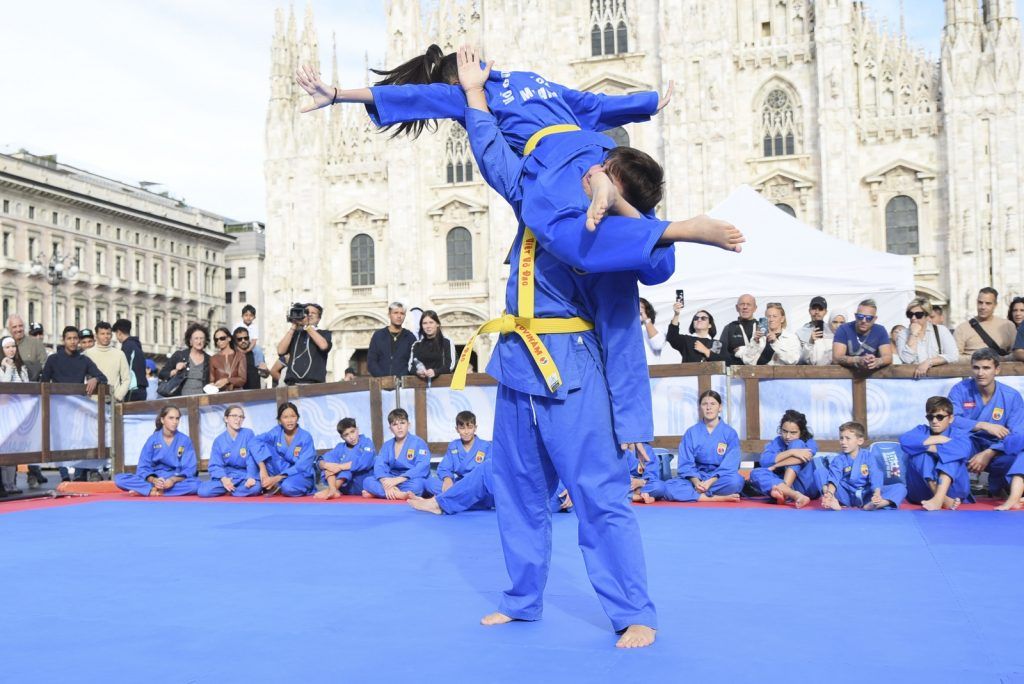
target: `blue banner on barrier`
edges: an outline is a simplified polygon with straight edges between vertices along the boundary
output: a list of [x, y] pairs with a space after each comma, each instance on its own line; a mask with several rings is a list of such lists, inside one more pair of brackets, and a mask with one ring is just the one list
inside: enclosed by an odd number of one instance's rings
[[97, 401], [91, 397], [67, 395], [50, 395], [50, 447], [52, 451], [87, 449], [96, 449], [98, 437], [97, 430]]
[[497, 386], [468, 386], [464, 390], [456, 391], [446, 388], [432, 388], [427, 392], [428, 442], [450, 442], [458, 437], [455, 421], [456, 415], [462, 411], [471, 411], [477, 416], [477, 435], [484, 439], [491, 440], [493, 436], [494, 412], [497, 390]]
[[38, 395], [2, 394], [0, 398], [0, 453], [39, 452], [42, 448], [42, 423], [41, 400]]

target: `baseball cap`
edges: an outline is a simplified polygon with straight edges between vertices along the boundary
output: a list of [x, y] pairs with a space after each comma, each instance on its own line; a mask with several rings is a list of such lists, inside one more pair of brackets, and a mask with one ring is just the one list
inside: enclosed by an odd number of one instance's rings
[[828, 308], [826, 299], [821, 296], [814, 296], [810, 301], [809, 308], [816, 308], [826, 310]]
[[28, 335], [42, 335], [44, 331], [42, 324], [38, 323], [32, 323], [29, 327]]
[[79, 339], [90, 338], [94, 338], [94, 334], [91, 328], [82, 328], [79, 332]]
[[155, 361], [151, 359], [147, 358], [145, 362], [146, 368], [153, 371], [157, 371], [157, 365]]

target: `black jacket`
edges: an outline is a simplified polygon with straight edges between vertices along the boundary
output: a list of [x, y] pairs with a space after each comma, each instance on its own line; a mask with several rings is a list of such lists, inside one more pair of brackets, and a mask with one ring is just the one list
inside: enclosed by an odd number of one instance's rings
[[411, 375], [416, 373], [416, 361], [420, 361], [426, 369], [433, 369], [436, 377], [444, 374], [453, 372], [456, 360], [454, 343], [450, 339], [442, 337], [433, 343], [425, 338], [418, 340], [412, 345], [407, 373]]
[[666, 336], [666, 342], [681, 354], [683, 363], [714, 361], [722, 361], [724, 357], [721, 353], [712, 352], [707, 356], [696, 350], [695, 344], [698, 339], [710, 350], [714, 341], [710, 338], [699, 338], [693, 335], [685, 334], [680, 334], [679, 324], [670, 324]]
[[756, 322], [753, 318], [744, 322], [737, 319], [726, 325], [720, 337], [722, 345], [721, 353], [727, 365], [743, 365], [742, 361], [735, 353], [738, 349], [746, 344], [753, 336]]
[[[146, 359], [140, 341], [138, 337], [130, 336], [121, 344], [121, 349], [129, 363], [131, 370], [135, 375], [138, 388], [146, 389], [148, 382], [146, 375]], [[131, 358], [134, 351], [134, 359]]]
[[367, 356], [368, 369], [371, 376], [376, 377], [403, 376], [409, 373], [409, 365], [412, 347], [416, 340], [415, 335], [404, 327], [395, 339], [386, 326], [376, 331], [371, 338]]

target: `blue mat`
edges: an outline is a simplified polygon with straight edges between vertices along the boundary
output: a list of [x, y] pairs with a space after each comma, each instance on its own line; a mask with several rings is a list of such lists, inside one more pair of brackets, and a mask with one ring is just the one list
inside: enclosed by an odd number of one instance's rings
[[544, 620], [485, 629], [477, 618], [493, 609], [506, 580], [493, 512], [438, 517], [417, 513], [403, 506], [123, 501], [12, 513], [0, 516], [0, 585], [3, 589], [0, 681], [278, 682], [419, 679], [426, 682], [746, 682], [774, 680], [844, 682], [1024, 682], [1024, 514], [759, 510], [755, 509], [640, 508], [651, 588], [662, 622], [654, 648], [628, 652], [613, 648], [614, 637], [586, 578], [571, 514], [555, 516], [555, 547]]

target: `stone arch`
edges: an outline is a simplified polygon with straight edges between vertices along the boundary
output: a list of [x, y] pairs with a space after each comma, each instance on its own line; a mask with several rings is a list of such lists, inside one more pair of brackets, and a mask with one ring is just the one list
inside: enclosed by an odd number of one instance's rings
[[761, 157], [787, 156], [797, 154], [803, 149], [803, 114], [802, 99], [793, 84], [779, 76], [774, 76], [764, 83], [756, 94], [752, 102], [756, 125], [754, 132], [755, 147]]

